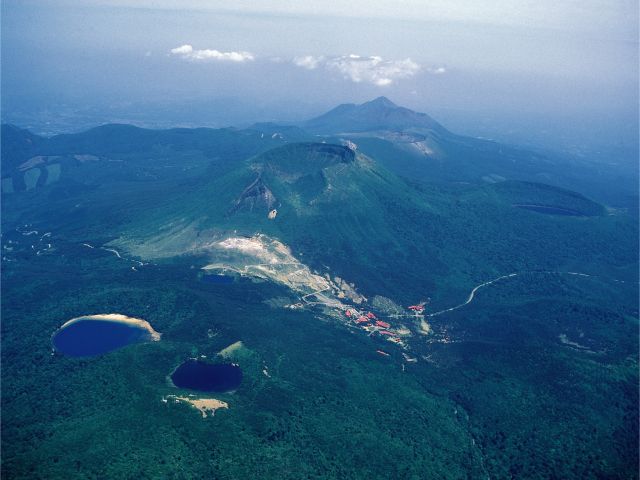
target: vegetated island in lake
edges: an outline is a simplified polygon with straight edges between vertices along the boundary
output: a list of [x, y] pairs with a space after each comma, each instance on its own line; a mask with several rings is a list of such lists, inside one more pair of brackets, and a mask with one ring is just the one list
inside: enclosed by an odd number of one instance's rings
[[177, 367], [170, 375], [171, 381], [175, 387], [199, 391], [212, 392], [229, 392], [238, 388], [242, 380], [242, 371], [237, 364], [211, 364], [195, 359], [189, 359]]
[[161, 334], [155, 331], [148, 321], [119, 314], [97, 314], [74, 318], [64, 323], [52, 336], [52, 343], [55, 350], [63, 354], [74, 357], [97, 356], [118, 349], [130, 344], [160, 340]]

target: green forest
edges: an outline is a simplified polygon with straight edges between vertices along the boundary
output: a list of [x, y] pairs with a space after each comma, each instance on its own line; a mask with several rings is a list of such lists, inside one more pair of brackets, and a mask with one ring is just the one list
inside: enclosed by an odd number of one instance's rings
[[[252, 130], [178, 130], [163, 132], [112, 126], [90, 132], [44, 140], [15, 138], [4, 153], [16, 159], [4, 178], [20, 178], [19, 164], [37, 153], [62, 166], [59, 180], [2, 196], [2, 476], [7, 479], [173, 478], [178, 479], [564, 478], [637, 479], [638, 421], [638, 221], [632, 214], [562, 187], [519, 178], [493, 183], [484, 181], [410, 180], [371, 153], [313, 142], [281, 144]], [[380, 295], [403, 310], [422, 301], [431, 332], [422, 336], [412, 319], [403, 320], [411, 331], [405, 350], [350, 326], [325, 307], [282, 308], [301, 301], [297, 292], [269, 279], [236, 275], [231, 283], [204, 282], [202, 268], [211, 261], [204, 245], [212, 239], [260, 234], [280, 240], [314, 275], [345, 278], [368, 302], [362, 307], [382, 315], [371, 300]], [[118, 313], [147, 320], [162, 336], [160, 341], [131, 345], [98, 357], [72, 358], [52, 350], [51, 336], [68, 319], [98, 313]], [[243, 370], [243, 382], [235, 392], [214, 395], [230, 405], [205, 418], [187, 404], [163, 401], [168, 396], [198, 394], [173, 387], [166, 377], [188, 357], [222, 362], [217, 352], [239, 340], [244, 346], [230, 356]], [[518, 208], [522, 204], [553, 206], [579, 213], [557, 216]], [[437, 312], [463, 304], [476, 286], [512, 274], [476, 290], [473, 301], [449, 312]], [[172, 254], [156, 253], [160, 241], [171, 241]], [[77, 152], [94, 155], [96, 160], [76, 159]], [[266, 217], [271, 206], [279, 211], [275, 220]], [[262, 183], [256, 194], [249, 187], [258, 178]]]

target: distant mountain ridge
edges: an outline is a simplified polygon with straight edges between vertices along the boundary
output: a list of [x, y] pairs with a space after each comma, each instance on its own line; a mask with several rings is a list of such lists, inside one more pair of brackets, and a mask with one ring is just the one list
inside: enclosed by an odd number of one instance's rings
[[303, 123], [302, 127], [312, 132], [317, 133], [358, 132], [377, 130], [391, 130], [422, 129], [442, 133], [448, 132], [445, 128], [427, 114], [416, 112], [407, 108], [398, 106], [386, 97], [382, 96], [359, 105], [353, 104], [343, 104], [338, 106], [326, 113]]
[[1, 163], [3, 176], [15, 169], [23, 162], [32, 156], [32, 152], [38, 148], [46, 141], [44, 138], [34, 134], [29, 131], [10, 124], [3, 124], [1, 127]]
[[[60, 155], [92, 155], [103, 157], [118, 152], [148, 152], [150, 159], [158, 158], [158, 152], [167, 150], [186, 152], [193, 150], [202, 152], [206, 157], [236, 161], [280, 145], [298, 142], [325, 142], [339, 144], [350, 144], [394, 173], [417, 182], [444, 183], [493, 183], [508, 180], [519, 180], [543, 183], [578, 191], [601, 202], [637, 213], [637, 173], [610, 166], [612, 162], [599, 163], [579, 158], [538, 151], [455, 134], [428, 115], [397, 105], [385, 96], [360, 104], [342, 104], [319, 116], [299, 124], [257, 123], [245, 129], [177, 128], [166, 130], [152, 130], [119, 124], [103, 125], [81, 133], [57, 135], [49, 138], [41, 137], [11, 125], [2, 125], [2, 162], [3, 192], [25, 189], [25, 173], [17, 168], [32, 159], [41, 172], [38, 185], [45, 181], [45, 166]], [[619, 188], [611, 189], [610, 184], [616, 184]]]

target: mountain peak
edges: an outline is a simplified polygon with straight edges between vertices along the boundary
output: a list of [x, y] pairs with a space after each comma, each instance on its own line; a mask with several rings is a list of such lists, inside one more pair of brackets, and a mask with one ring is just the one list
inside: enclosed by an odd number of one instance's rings
[[398, 106], [386, 97], [384, 96], [380, 96], [370, 101], [363, 104], [361, 105], [363, 106], [368, 105], [384, 107], [389, 108], [398, 108]]
[[433, 119], [424, 113], [419, 113], [397, 105], [383, 95], [370, 101], [358, 105], [352, 104], [343, 104], [320, 116], [312, 119], [304, 123], [304, 128], [312, 132], [324, 134], [331, 133], [377, 131], [375, 130], [403, 131], [410, 129], [426, 132], [431, 131], [446, 132], [446, 129]]

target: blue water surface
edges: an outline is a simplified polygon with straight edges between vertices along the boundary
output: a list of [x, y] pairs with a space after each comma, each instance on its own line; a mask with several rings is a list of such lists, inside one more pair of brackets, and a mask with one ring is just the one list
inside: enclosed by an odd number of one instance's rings
[[191, 359], [181, 364], [171, 375], [171, 380], [176, 387], [209, 392], [226, 392], [234, 390], [238, 388], [242, 380], [242, 371], [239, 366], [232, 364], [211, 364], [196, 360]]
[[80, 357], [100, 355], [123, 347], [129, 344], [143, 342], [149, 340], [149, 334], [146, 329], [112, 321], [87, 319], [75, 322], [57, 332], [52, 339], [55, 350], [69, 356]]

